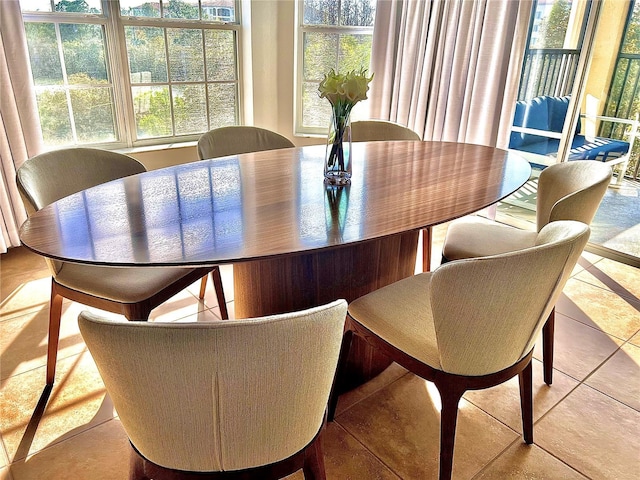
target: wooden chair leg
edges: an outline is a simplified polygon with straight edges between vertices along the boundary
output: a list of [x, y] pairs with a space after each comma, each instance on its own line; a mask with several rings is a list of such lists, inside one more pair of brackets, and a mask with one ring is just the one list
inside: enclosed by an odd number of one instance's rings
[[149, 478], [145, 475], [144, 470], [144, 460], [133, 447], [130, 443], [130, 450], [129, 473], [129, 480], [149, 480]]
[[200, 299], [204, 299], [204, 297], [206, 290], [207, 281], [208, 275], [204, 275], [201, 280], [201, 284], [200, 288], [199, 297]]
[[533, 444], [533, 410], [532, 377], [532, 361], [525, 368], [525, 369], [519, 373], [519, 380], [523, 433], [524, 439], [527, 444]]
[[326, 473], [324, 459], [323, 439], [324, 433], [322, 430], [315, 440], [305, 449], [303, 469], [305, 480], [326, 480]]
[[440, 453], [439, 480], [450, 480], [452, 476], [453, 457], [458, 408], [459, 402], [465, 390], [453, 384], [448, 383], [444, 385], [436, 385], [440, 393], [442, 405], [441, 416]]
[[55, 284], [52, 279], [49, 319], [47, 359], [46, 384], [50, 386], [54, 385], [56, 367], [57, 355], [59, 340], [63, 297], [56, 292]]
[[549, 316], [542, 330], [543, 352], [543, 359], [544, 381], [548, 386], [552, 384], [554, 353], [554, 338], [555, 316], [555, 306]]
[[226, 303], [220, 270], [217, 265], [211, 272], [211, 276], [213, 281], [217, 299], [221, 314], [221, 319], [226, 320], [229, 318]]
[[422, 229], [423, 238], [422, 253], [422, 258], [423, 272], [427, 272], [430, 271], [431, 259], [432, 235], [432, 230], [431, 226], [426, 228]]
[[353, 332], [350, 330], [346, 330], [343, 336], [340, 353], [339, 352], [338, 363], [333, 385], [330, 393], [327, 414], [327, 421], [334, 421], [339, 395], [339, 394], [343, 392], [343, 382], [345, 369], [351, 346], [353, 336]]

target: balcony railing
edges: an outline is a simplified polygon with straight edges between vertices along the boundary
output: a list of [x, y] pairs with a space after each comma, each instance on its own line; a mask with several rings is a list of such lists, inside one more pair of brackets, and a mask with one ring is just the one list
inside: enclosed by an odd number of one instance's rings
[[580, 50], [566, 49], [529, 49], [525, 56], [523, 73], [517, 100], [528, 100], [540, 95], [559, 96], [569, 95], [576, 75]]

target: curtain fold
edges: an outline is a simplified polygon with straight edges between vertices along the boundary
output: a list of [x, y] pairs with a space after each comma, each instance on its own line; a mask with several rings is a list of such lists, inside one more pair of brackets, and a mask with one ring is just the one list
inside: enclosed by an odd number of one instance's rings
[[453, 141], [481, 144], [506, 148], [516, 99], [521, 67], [525, 49], [532, 1], [490, 0], [378, 0], [372, 51], [372, 70], [375, 74], [371, 87], [369, 108], [372, 117], [393, 121], [405, 125], [421, 134], [424, 140]]
[[27, 159], [41, 152], [43, 144], [34, 90], [33, 91], [27, 46], [19, 3], [17, 0], [2, 0], [0, 4], [0, 117], [2, 128], [0, 132], [0, 170], [2, 177], [2, 189], [0, 193], [0, 211], [2, 215], [0, 245], [0, 253], [6, 252], [9, 247], [21, 245], [18, 235], [19, 227], [27, 217], [15, 181], [16, 170]]

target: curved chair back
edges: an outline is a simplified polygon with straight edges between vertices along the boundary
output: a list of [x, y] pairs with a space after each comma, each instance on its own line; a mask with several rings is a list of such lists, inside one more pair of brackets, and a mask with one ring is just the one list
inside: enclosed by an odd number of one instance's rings
[[440, 361], [444, 371], [455, 374], [478, 376], [497, 372], [514, 364], [528, 354], [572, 271], [588, 240], [590, 228], [581, 222], [561, 221], [548, 224], [538, 234], [536, 246], [506, 254], [455, 261], [443, 265], [433, 272], [430, 295]]
[[263, 128], [248, 126], [229, 126], [211, 130], [201, 136], [198, 142], [198, 154], [201, 159], [205, 159], [245, 153], [294, 147], [295, 145], [285, 137], [275, 132]]
[[287, 458], [310, 443], [322, 427], [341, 345], [347, 306], [344, 300], [300, 312], [231, 322], [175, 323], [116, 322], [103, 320], [85, 311], [79, 317], [80, 329], [132, 444], [147, 459], [166, 468], [203, 472], [245, 469], [268, 464]]
[[594, 216], [611, 180], [613, 170], [606, 164], [591, 160], [565, 162], [553, 165], [543, 170], [539, 178], [537, 197], [537, 225], [538, 231], [550, 222], [561, 220], [575, 220], [589, 225]]
[[30, 214], [64, 197], [106, 182], [146, 171], [144, 165], [129, 156], [104, 150], [88, 148], [71, 148], [42, 153], [26, 161], [17, 171], [17, 184], [28, 212]]
[[407, 127], [392, 122], [380, 120], [369, 120], [365, 121], [354, 121], [351, 125], [351, 133], [352, 141], [356, 142], [365, 141], [379, 141], [386, 140], [390, 141], [397, 140], [408, 140], [421, 141], [420, 136], [415, 132]]
[[[16, 174], [17, 185], [27, 211], [29, 215], [58, 200], [86, 189], [106, 182], [147, 171], [144, 165], [133, 158], [123, 154], [99, 149], [87, 148], [70, 148], [57, 150], [40, 154], [31, 158], [21, 165]], [[64, 262], [46, 259], [54, 278], [59, 273]]]

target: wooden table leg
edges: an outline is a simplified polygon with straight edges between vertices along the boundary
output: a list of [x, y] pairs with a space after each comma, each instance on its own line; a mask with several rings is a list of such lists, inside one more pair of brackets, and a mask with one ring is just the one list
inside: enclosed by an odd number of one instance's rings
[[[308, 254], [294, 255], [234, 264], [235, 313], [237, 318], [248, 318], [300, 310], [342, 298], [351, 301], [374, 290], [414, 274], [418, 240], [418, 232], [414, 231], [352, 245], [348, 245]], [[391, 363], [387, 357], [372, 349], [359, 339], [352, 346], [348, 361], [346, 382], [350, 389], [377, 375]]]

